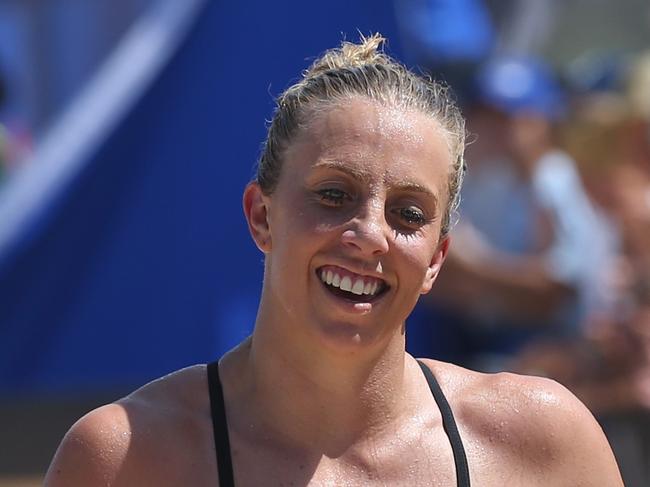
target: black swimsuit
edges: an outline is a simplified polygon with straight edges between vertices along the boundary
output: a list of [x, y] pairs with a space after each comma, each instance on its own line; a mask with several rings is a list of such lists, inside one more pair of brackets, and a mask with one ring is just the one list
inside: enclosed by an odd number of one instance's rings
[[[234, 480], [228, 432], [223, 392], [219, 376], [218, 362], [216, 361], [207, 365], [208, 382], [217, 461], [220, 487], [234, 487]], [[470, 487], [469, 473], [467, 459], [451, 408], [432, 372], [422, 362], [418, 361], [429, 385], [431, 391], [442, 415], [443, 427], [449, 439], [452, 448], [456, 469], [457, 487]]]

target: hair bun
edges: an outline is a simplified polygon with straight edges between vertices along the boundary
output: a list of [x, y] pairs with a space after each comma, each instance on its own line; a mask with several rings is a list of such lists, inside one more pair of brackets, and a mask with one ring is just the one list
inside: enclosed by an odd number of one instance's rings
[[370, 64], [387, 64], [388, 60], [381, 50], [386, 39], [377, 32], [368, 37], [361, 35], [359, 44], [344, 41], [339, 48], [329, 50], [321, 57], [316, 60], [304, 73], [304, 78], [310, 78], [330, 70], [334, 70], [357, 67]]

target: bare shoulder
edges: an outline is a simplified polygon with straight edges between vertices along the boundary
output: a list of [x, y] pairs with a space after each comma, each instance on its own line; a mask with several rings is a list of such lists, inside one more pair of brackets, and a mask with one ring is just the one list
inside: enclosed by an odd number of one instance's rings
[[128, 453], [131, 436], [131, 426], [127, 411], [122, 404], [117, 403], [104, 406], [92, 411], [76, 422], [67, 433], [62, 441], [48, 470], [45, 481], [45, 486], [84, 485], [109, 485], [116, 481]]
[[[90, 412], [76, 422], [66, 434], [55, 455], [46, 476], [45, 485], [49, 487], [70, 486], [171, 485], [186, 473], [181, 471], [194, 445], [199, 447], [211, 438], [204, 431], [209, 428], [209, 404], [206, 389], [205, 366], [194, 366], [179, 371], [152, 382], [114, 403], [103, 406]], [[189, 464], [195, 466], [202, 459], [199, 454]]]
[[[441, 362], [425, 360], [436, 376], [454, 411], [462, 437], [470, 440], [470, 447], [478, 456], [487, 454], [500, 459], [502, 464], [528, 472], [538, 471], [549, 485], [623, 486], [615, 459], [601, 428], [591, 413], [573, 394], [560, 384], [550, 379], [506, 373], [484, 374]], [[481, 462], [490, 461], [485, 457]]]

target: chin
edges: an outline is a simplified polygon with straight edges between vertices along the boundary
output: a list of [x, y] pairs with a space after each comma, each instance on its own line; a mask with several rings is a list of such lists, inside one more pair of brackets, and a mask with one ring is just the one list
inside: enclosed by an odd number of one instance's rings
[[386, 347], [391, 340], [397, 338], [404, 340], [403, 326], [398, 330], [389, 330], [377, 323], [373, 326], [367, 322], [362, 324], [345, 321], [332, 321], [325, 323], [320, 322], [315, 324], [318, 340], [323, 343], [323, 346], [333, 353], [345, 355], [352, 355], [381, 349]]

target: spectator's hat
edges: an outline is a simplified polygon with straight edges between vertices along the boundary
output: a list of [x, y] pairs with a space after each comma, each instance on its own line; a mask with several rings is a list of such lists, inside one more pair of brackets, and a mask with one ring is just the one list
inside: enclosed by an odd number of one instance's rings
[[563, 92], [549, 67], [541, 60], [529, 57], [515, 56], [493, 58], [487, 62], [477, 71], [476, 80], [476, 93], [478, 101], [510, 115], [530, 114], [540, 116], [555, 121], [564, 115], [565, 107]]

